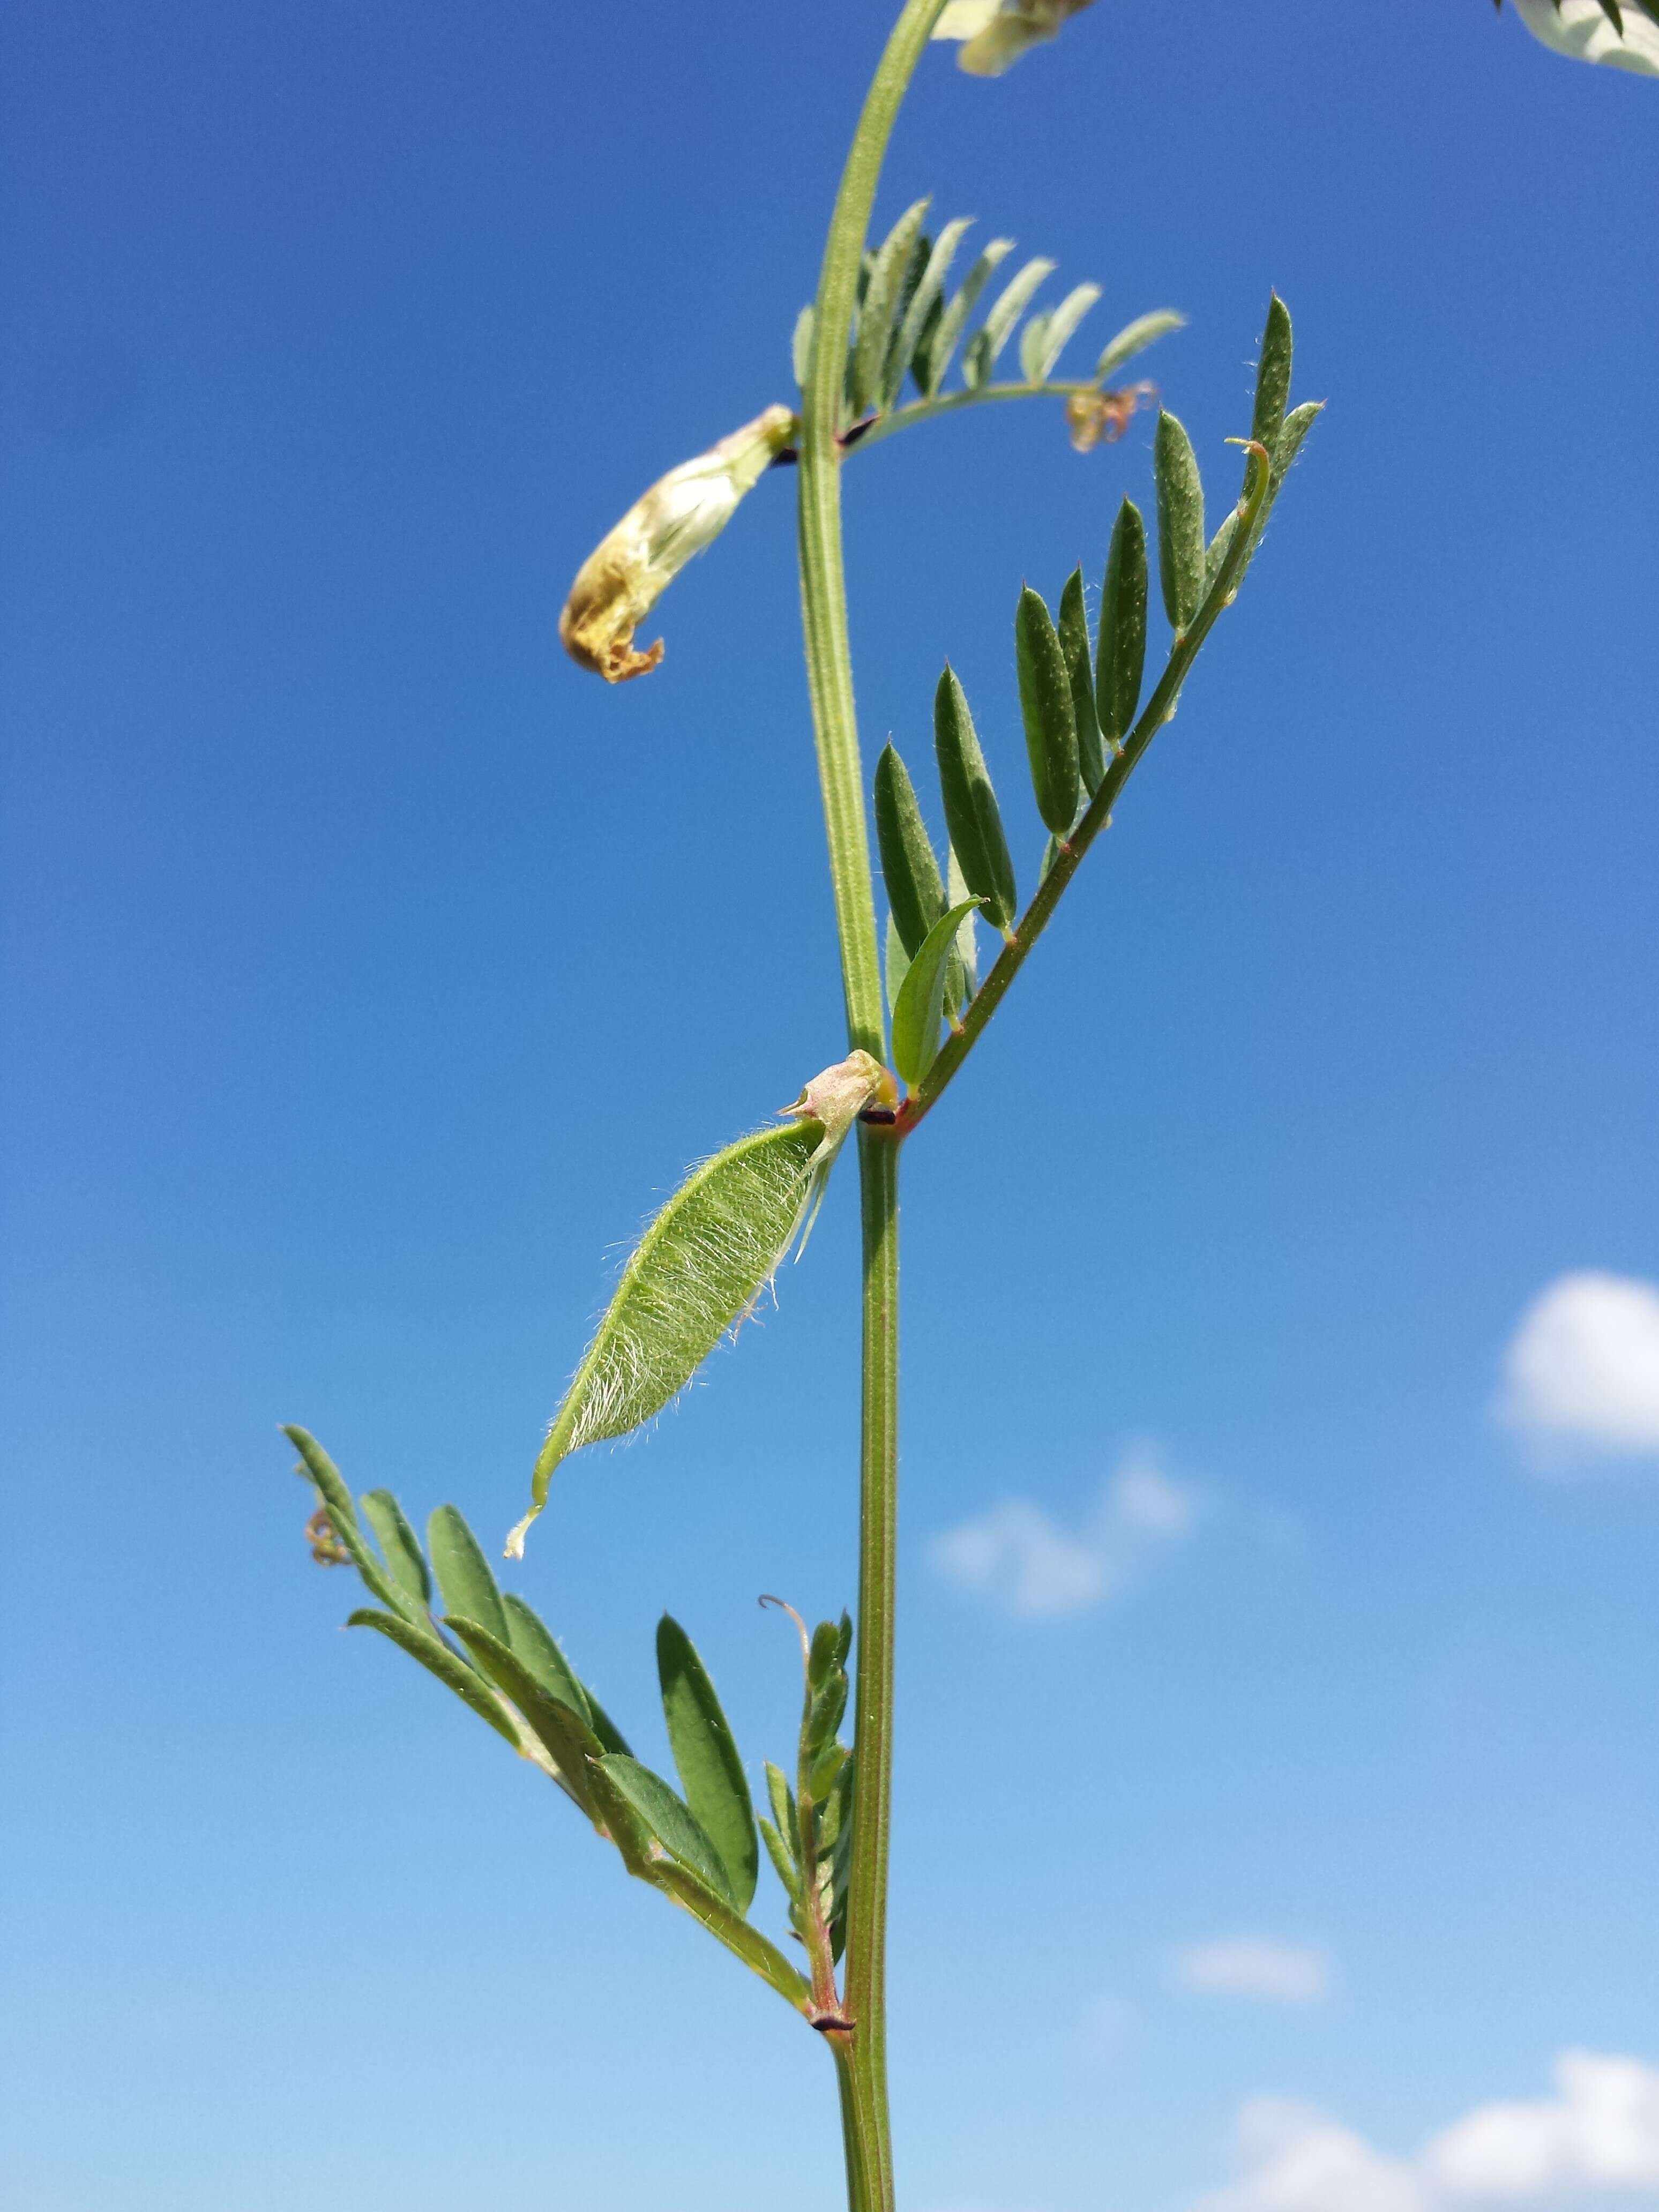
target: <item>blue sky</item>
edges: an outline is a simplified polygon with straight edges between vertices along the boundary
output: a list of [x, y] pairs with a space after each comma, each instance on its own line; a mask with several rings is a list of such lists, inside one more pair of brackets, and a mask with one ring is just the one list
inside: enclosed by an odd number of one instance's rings
[[[687, 1163], [781, 1104], [841, 1048], [835, 957], [799, 659], [790, 483], [769, 479], [662, 605], [659, 674], [611, 692], [559, 651], [555, 618], [593, 540], [652, 478], [789, 390], [788, 341], [886, 9], [58, 4], [10, 27], [5, 87], [6, 1361], [2, 2175], [26, 2212], [838, 2203], [838, 2131], [824, 2056], [775, 2000], [619, 1873], [568, 1808], [389, 1648], [340, 1632], [345, 1577], [313, 1568], [281, 1419], [313, 1427], [359, 1487], [453, 1501], [492, 1539], [523, 1510], [528, 1463], [621, 1249]], [[1595, 2166], [1620, 2112], [1651, 2143], [1659, 2081], [1656, 340], [1650, 211], [1659, 199], [1659, 94], [1649, 82], [1559, 61], [1480, 1], [1103, 0], [1061, 41], [994, 85], [930, 58], [906, 106], [879, 213], [924, 191], [1104, 286], [1094, 343], [1133, 313], [1174, 306], [1191, 325], [1148, 359], [1214, 483], [1229, 483], [1270, 286], [1290, 302], [1298, 337], [1297, 395], [1329, 400], [1237, 607], [969, 1073], [906, 1155], [904, 1565], [893, 1972], [898, 2155], [905, 2212], [1426, 2212], [1491, 2196], [1495, 2157], [1534, 2146], [1496, 2201], [1659, 2207], [1659, 2179]], [[797, 1698], [777, 1589], [809, 1612], [852, 1596], [855, 1209], [842, 1175], [780, 1303], [647, 1439], [574, 1461], [532, 1541], [520, 1583], [642, 1745], [659, 1753], [651, 1631], [670, 1607], [708, 1657], [750, 1759], [780, 1755]], [[963, 676], [1033, 879], [1042, 831], [1022, 794], [1011, 616], [1027, 576], [1052, 595], [1078, 560], [1097, 580], [1118, 499], [1148, 503], [1151, 422], [1079, 458], [1035, 405], [895, 441], [848, 470], [848, 559], [866, 757], [889, 735], [924, 765], [932, 687], [947, 654]]]

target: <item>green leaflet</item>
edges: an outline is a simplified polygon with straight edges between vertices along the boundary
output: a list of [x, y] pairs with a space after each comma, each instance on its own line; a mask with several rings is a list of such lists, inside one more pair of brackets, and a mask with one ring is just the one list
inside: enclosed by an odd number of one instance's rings
[[671, 1747], [688, 1807], [714, 1847], [725, 1872], [732, 1900], [740, 1912], [747, 1913], [757, 1880], [758, 1854], [753, 1806], [733, 1735], [706, 1668], [684, 1630], [665, 1613], [657, 1630], [657, 1658], [664, 1710]]
[[1323, 410], [1324, 403], [1308, 402], [1301, 404], [1288, 414], [1276, 445], [1273, 449], [1268, 501], [1270, 509], [1312, 423]]
[[889, 388], [883, 393], [884, 405], [890, 408], [896, 400], [906, 372], [915, 365], [925, 330], [937, 331], [942, 322], [942, 289], [959, 243], [971, 224], [972, 218], [957, 218], [946, 224], [931, 249], [919, 280], [905, 309], [889, 365]]
[[742, 1917], [736, 1910], [684, 1866], [671, 1860], [651, 1863], [644, 1877], [668, 1895], [793, 2007], [805, 2013], [811, 2002], [811, 1985], [772, 1943]]
[[921, 284], [932, 254], [933, 240], [923, 231], [914, 239], [896, 294], [890, 317], [890, 332], [878, 385], [872, 402], [877, 413], [884, 413], [892, 406], [902, 387], [908, 359], [901, 350], [901, 342], [911, 306]]
[[[960, 969], [960, 1004], [964, 1007], [978, 989], [977, 950], [974, 913], [969, 912], [957, 933], [957, 951]], [[946, 894], [951, 905], [959, 905], [969, 898], [969, 890], [953, 848], [947, 850]], [[951, 979], [947, 975], [947, 997], [951, 987]]]
[[363, 1608], [349, 1614], [347, 1626], [373, 1627], [429, 1670], [520, 1752], [524, 1748], [512, 1720], [484, 1681], [431, 1630], [417, 1630], [398, 1614]]
[[1126, 497], [1115, 523], [1103, 587], [1096, 677], [1097, 712], [1104, 741], [1115, 749], [1133, 725], [1144, 672], [1148, 580], [1144, 523], [1137, 508]]
[[947, 968], [961, 922], [980, 903], [976, 898], [949, 909], [933, 927], [908, 969], [895, 1006], [892, 1021], [892, 1048], [895, 1068], [913, 1089], [922, 1081], [938, 1053], [939, 1022], [944, 1011]]
[[1150, 313], [1136, 319], [1117, 333], [1106, 347], [1096, 365], [1095, 381], [1103, 385], [1123, 363], [1162, 336], [1184, 326], [1187, 319], [1178, 313], [1165, 310]]
[[1058, 622], [1058, 636], [1070, 687], [1077, 739], [1079, 774], [1087, 796], [1093, 796], [1104, 775], [1104, 753], [1096, 706], [1090, 637], [1081, 567], [1073, 571], [1062, 590]]
[[607, 1752], [615, 1752], [631, 1756], [631, 1747], [592, 1689], [584, 1683], [583, 1687], [590, 1711], [593, 1730]]
[[510, 1644], [510, 1630], [495, 1579], [468, 1524], [454, 1505], [438, 1506], [428, 1522], [428, 1539], [434, 1570], [446, 1610], [481, 1624], [502, 1644]]
[[890, 1020], [894, 1011], [909, 962], [894, 919], [890, 911], [886, 922], [884, 963], [884, 988]]
[[811, 1159], [824, 1133], [810, 1119], [750, 1133], [697, 1167], [653, 1220], [627, 1264], [618, 1287], [553, 1422], [533, 1471], [532, 1508], [508, 1538], [507, 1556], [521, 1557], [526, 1532], [545, 1504], [552, 1472], [567, 1455], [589, 1443], [623, 1435], [656, 1416], [686, 1383], [723, 1335], [740, 1320], [785, 1255], [799, 1222], [811, 1179]]
[[975, 337], [964, 369], [967, 383], [975, 387], [988, 381], [1001, 352], [1036, 291], [1057, 264], [1051, 259], [1038, 257], [1026, 263], [1001, 292], [988, 313], [983, 325]]
[[1272, 295], [1261, 346], [1250, 435], [1272, 455], [1283, 425], [1291, 377], [1293, 343], [1291, 321], [1285, 306], [1275, 291]]
[[1063, 838], [1077, 817], [1079, 783], [1078, 738], [1069, 675], [1054, 627], [1042, 596], [1027, 586], [1023, 586], [1016, 614], [1016, 647], [1018, 686], [1030, 768], [1039, 814], [1052, 834]]
[[1039, 384], [1046, 382], [1053, 373], [1064, 349], [1080, 323], [1101, 295], [1101, 286], [1087, 282], [1077, 287], [1045, 316], [1033, 318], [1022, 338], [1020, 354], [1022, 369], [1028, 381]]
[[364, 1583], [382, 1603], [419, 1633], [432, 1635], [425, 1609], [386, 1572], [362, 1534], [351, 1495], [332, 1460], [308, 1432], [296, 1425], [284, 1425], [283, 1432], [297, 1449], [338, 1539], [349, 1553]]
[[1161, 410], [1155, 436], [1154, 459], [1158, 524], [1160, 579], [1166, 616], [1177, 636], [1184, 633], [1202, 599], [1206, 550], [1203, 489], [1195, 457], [1185, 428], [1169, 411]]
[[923, 198], [904, 211], [874, 256], [860, 312], [852, 357], [851, 410], [855, 421], [867, 412], [879, 394], [902, 279], [929, 201]]
[[761, 1815], [757, 1823], [769, 1860], [793, 1905], [799, 1904], [801, 1891], [799, 1870], [773, 1821]]
[[1013, 247], [1014, 240], [999, 238], [988, 242], [956, 294], [945, 307], [939, 323], [917, 359], [917, 380], [927, 396], [935, 396], [943, 384], [968, 319], [990, 276]]
[[873, 808], [882, 870], [892, 915], [905, 954], [912, 958], [945, 905], [945, 887], [910, 779], [900, 756], [890, 741], [878, 758], [873, 782]]
[[936, 690], [934, 709], [935, 745], [949, 838], [969, 891], [984, 901], [989, 919], [1000, 929], [1011, 929], [1018, 909], [1017, 885], [999, 808], [963, 688], [948, 664]]
[[[503, 1598], [510, 1648], [516, 1660], [547, 1694], [568, 1706], [586, 1725], [592, 1726], [592, 1712], [588, 1696], [545, 1624], [522, 1597], [509, 1592]], [[626, 1747], [604, 1744], [605, 1748]]]
[[1230, 511], [1212, 538], [1206, 550], [1204, 580], [1204, 594], [1207, 597], [1230, 549], [1239, 520], [1237, 507]]
[[787, 1778], [774, 1763], [767, 1761], [764, 1765], [769, 1796], [776, 1827], [793, 1859], [799, 1864], [801, 1849], [798, 1809], [793, 1792]]
[[1234, 580], [1235, 591], [1259, 549], [1262, 536], [1286, 476], [1311, 425], [1323, 409], [1323, 403], [1304, 403], [1288, 412], [1272, 453], [1267, 491], [1243, 563]]
[[641, 1820], [652, 1838], [719, 1899], [733, 1905], [725, 1867], [711, 1839], [682, 1800], [662, 1778], [633, 1758], [617, 1753], [605, 1753], [596, 1764]]
[[555, 1768], [555, 1778], [597, 1826], [600, 1818], [592, 1796], [591, 1761], [603, 1751], [598, 1739], [579, 1714], [566, 1701], [549, 1694], [513, 1650], [481, 1623], [452, 1613], [444, 1623], [465, 1647], [478, 1668], [512, 1703]]
[[815, 307], [809, 303], [799, 311], [792, 335], [792, 366], [797, 386], [805, 389], [811, 362], [811, 347], [815, 325]]
[[384, 1489], [366, 1493], [358, 1500], [364, 1517], [373, 1528], [392, 1577], [407, 1595], [423, 1610], [429, 1610], [432, 1590], [431, 1579], [419, 1541], [393, 1494]]

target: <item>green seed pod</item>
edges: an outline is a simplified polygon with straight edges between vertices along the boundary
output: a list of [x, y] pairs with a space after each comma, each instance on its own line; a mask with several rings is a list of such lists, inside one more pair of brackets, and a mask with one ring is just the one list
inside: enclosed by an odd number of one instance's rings
[[936, 691], [934, 711], [935, 744], [949, 837], [969, 890], [985, 901], [988, 918], [1000, 928], [1012, 928], [1018, 906], [1015, 878], [1000, 812], [964, 693], [954, 672], [947, 664]]
[[1276, 292], [1272, 295], [1260, 350], [1250, 437], [1265, 446], [1271, 456], [1283, 423], [1291, 378], [1292, 356], [1292, 327], [1288, 310]]
[[1172, 630], [1182, 634], [1196, 612], [1202, 596], [1206, 549], [1202, 484], [1190, 440], [1179, 420], [1166, 411], [1160, 412], [1155, 439], [1154, 460], [1158, 502], [1160, 578], [1165, 611]]
[[1138, 509], [1127, 497], [1122, 502], [1112, 532], [1103, 589], [1097, 661], [1096, 696], [1098, 719], [1104, 741], [1115, 749], [1133, 725], [1142, 683], [1146, 638], [1148, 580], [1145, 526]]
[[1054, 624], [1042, 596], [1027, 586], [1022, 588], [1015, 623], [1018, 678], [1030, 766], [1039, 814], [1054, 836], [1065, 836], [1077, 816], [1079, 789], [1078, 737], [1068, 670]]
[[809, 1119], [750, 1134], [700, 1165], [653, 1219], [629, 1261], [611, 1304], [558, 1411], [533, 1471], [532, 1509], [507, 1539], [507, 1557], [520, 1557], [526, 1530], [545, 1504], [553, 1470], [567, 1455], [589, 1443], [624, 1435], [659, 1414], [747, 1310], [789, 1248], [814, 1179], [814, 1157], [825, 1133], [818, 1121]]
[[1078, 743], [1079, 773], [1086, 794], [1092, 798], [1104, 775], [1104, 757], [1095, 699], [1089, 631], [1081, 567], [1067, 579], [1060, 600], [1058, 634], [1070, 685]]
[[902, 759], [890, 742], [878, 758], [874, 780], [874, 813], [882, 868], [893, 919], [905, 954], [913, 958], [930, 928], [945, 909], [945, 887], [911, 781]]

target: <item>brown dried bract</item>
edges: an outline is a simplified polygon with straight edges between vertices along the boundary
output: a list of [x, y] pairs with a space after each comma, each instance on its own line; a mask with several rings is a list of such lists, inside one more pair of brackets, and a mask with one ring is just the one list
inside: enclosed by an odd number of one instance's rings
[[351, 1565], [350, 1554], [337, 1534], [326, 1510], [320, 1506], [306, 1522], [304, 1533], [313, 1562], [324, 1567]]
[[1131, 387], [1074, 392], [1067, 398], [1065, 411], [1073, 448], [1079, 453], [1091, 452], [1101, 442], [1114, 443], [1121, 438], [1142, 403], [1158, 398], [1157, 386], [1144, 380]]

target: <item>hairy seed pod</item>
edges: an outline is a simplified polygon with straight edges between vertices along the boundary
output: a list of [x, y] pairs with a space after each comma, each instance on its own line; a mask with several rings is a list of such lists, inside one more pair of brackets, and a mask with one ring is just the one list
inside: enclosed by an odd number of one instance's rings
[[813, 1157], [824, 1134], [818, 1122], [805, 1120], [747, 1136], [699, 1166], [653, 1220], [629, 1260], [612, 1300], [561, 1405], [534, 1468], [532, 1509], [508, 1536], [507, 1556], [520, 1557], [526, 1530], [545, 1504], [553, 1470], [569, 1454], [597, 1441], [621, 1437], [654, 1418], [688, 1382], [726, 1333], [742, 1318], [782, 1259], [795, 1233], [813, 1181]]

